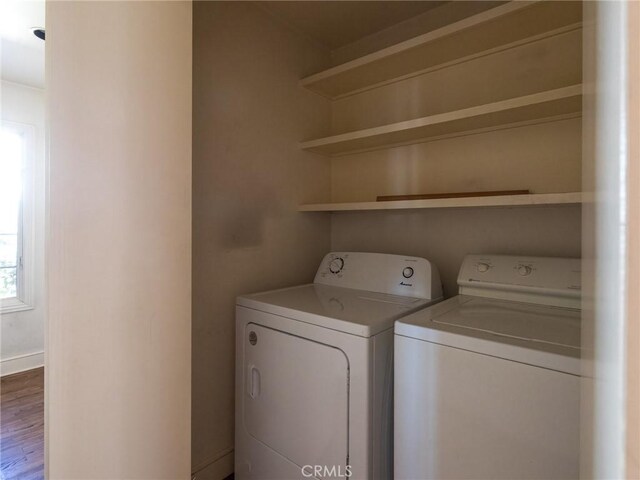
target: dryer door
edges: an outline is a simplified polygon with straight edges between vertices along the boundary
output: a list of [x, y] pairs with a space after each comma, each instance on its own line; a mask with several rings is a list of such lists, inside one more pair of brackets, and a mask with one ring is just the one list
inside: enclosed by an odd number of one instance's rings
[[251, 323], [245, 327], [244, 366], [244, 422], [249, 434], [299, 466], [312, 465], [332, 466], [345, 468], [348, 455], [348, 409], [349, 367], [347, 358], [341, 349]]

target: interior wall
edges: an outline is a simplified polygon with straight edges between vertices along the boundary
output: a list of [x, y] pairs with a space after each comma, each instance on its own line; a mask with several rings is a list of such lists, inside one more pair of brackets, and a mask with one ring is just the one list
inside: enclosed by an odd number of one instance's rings
[[464, 256], [473, 253], [511, 254], [518, 255], [581, 257], [581, 219], [579, 206], [557, 207], [439, 209], [426, 211], [410, 211], [341, 213], [332, 215], [332, 249], [338, 251], [362, 251], [417, 256], [429, 259], [438, 267], [443, 282], [445, 298], [457, 294], [457, 275]]
[[579, 117], [563, 120], [464, 136], [418, 144], [342, 156], [334, 159], [332, 170], [332, 202], [375, 201], [378, 195], [400, 195], [470, 191], [529, 190], [534, 193], [581, 192], [581, 122]]
[[625, 363], [635, 352], [626, 350], [635, 343], [627, 336], [633, 333], [637, 318], [633, 316], [635, 296], [633, 281], [636, 274], [628, 269], [634, 264], [633, 249], [638, 249], [638, 243], [629, 243], [636, 238], [637, 217], [630, 217], [637, 205], [637, 176], [634, 180], [629, 175], [637, 172], [637, 165], [629, 167], [636, 160], [637, 126], [634, 122], [637, 114], [636, 78], [629, 76], [636, 72], [637, 14], [629, 2], [585, 2], [585, 91], [584, 174], [585, 188], [592, 200], [584, 210], [585, 259], [583, 273], [581, 432], [581, 478], [635, 478], [637, 452], [627, 450], [635, 432], [627, 402], [632, 398], [633, 381], [630, 376], [638, 366]]
[[[626, 420], [625, 445], [626, 451], [625, 472], [628, 478], [640, 478], [640, 272], [640, 198], [640, 139], [637, 134], [640, 129], [640, 86], [637, 81], [629, 81], [628, 86], [628, 94], [629, 110], [627, 134], [629, 141], [628, 187], [628, 202], [627, 219], [629, 223], [627, 256], [628, 274], [626, 284], [629, 294], [627, 300], [627, 317], [625, 354]], [[629, 64], [628, 79], [640, 79], [640, 60], [636, 54], [640, 46], [640, 3], [629, 4], [627, 40], [630, 48], [625, 52]]]
[[299, 150], [300, 139], [327, 135], [330, 121], [329, 101], [298, 86], [299, 79], [328, 65], [331, 52], [291, 30], [257, 5], [247, 2], [195, 2], [194, 7], [194, 68], [193, 119], [194, 123], [193, 244], [193, 469], [198, 479], [222, 478], [233, 471], [234, 419], [234, 373], [235, 297], [240, 294], [311, 282], [318, 264], [330, 246], [329, 219], [327, 215], [306, 215], [296, 212], [299, 203], [323, 200], [331, 193], [328, 159]]
[[32, 126], [35, 130], [34, 187], [33, 223], [34, 227], [33, 290], [33, 309], [1, 315], [0, 334], [0, 373], [4, 375], [42, 366], [44, 362], [44, 315], [45, 309], [44, 300], [44, 225], [45, 187], [44, 174], [45, 117], [44, 90], [11, 82], [1, 81], [1, 119]]
[[49, 139], [48, 236], [47, 240], [48, 316], [46, 358], [46, 395], [47, 475], [48, 479], [190, 479], [191, 289], [191, 179], [192, 7], [190, 2], [47, 2], [46, 74]]

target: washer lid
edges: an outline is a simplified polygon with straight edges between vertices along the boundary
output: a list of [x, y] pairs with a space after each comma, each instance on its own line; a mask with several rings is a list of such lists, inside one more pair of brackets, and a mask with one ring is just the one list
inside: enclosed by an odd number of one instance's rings
[[378, 293], [317, 284], [310, 284], [301, 286], [237, 297], [237, 305], [282, 316], [303, 322], [363, 337], [369, 337], [392, 327], [395, 320], [437, 301]]
[[404, 318], [396, 323], [395, 334], [410, 337], [551, 369], [580, 375], [580, 310], [545, 306], [462, 295], [459, 295], [439, 304]]

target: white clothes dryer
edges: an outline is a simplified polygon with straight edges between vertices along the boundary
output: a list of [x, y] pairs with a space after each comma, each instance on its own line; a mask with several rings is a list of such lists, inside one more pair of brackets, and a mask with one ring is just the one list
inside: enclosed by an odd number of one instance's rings
[[402, 319], [395, 325], [395, 479], [474, 479], [577, 479], [579, 474], [580, 354], [580, 322], [581, 264], [579, 259], [541, 258], [489, 255], [469, 255], [464, 261], [458, 277], [459, 295]]
[[437, 268], [423, 258], [367, 253], [337, 252], [325, 255], [312, 284], [238, 297], [236, 332], [236, 428], [235, 471], [237, 479], [349, 478], [364, 479], [392, 479], [393, 324], [395, 320], [441, 300], [442, 290]]

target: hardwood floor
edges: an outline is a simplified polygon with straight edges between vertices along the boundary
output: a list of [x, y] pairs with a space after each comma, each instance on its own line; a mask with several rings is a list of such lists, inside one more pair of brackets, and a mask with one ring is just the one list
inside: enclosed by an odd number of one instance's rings
[[25, 372], [3, 377], [0, 384], [0, 477], [4, 480], [42, 480], [44, 476], [44, 367]]

